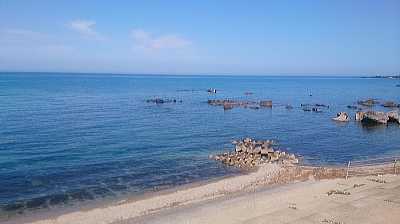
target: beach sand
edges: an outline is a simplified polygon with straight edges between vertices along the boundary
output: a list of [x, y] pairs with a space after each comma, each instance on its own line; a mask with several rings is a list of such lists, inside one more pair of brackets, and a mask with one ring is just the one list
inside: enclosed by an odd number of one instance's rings
[[[160, 193], [129, 201], [120, 202], [97, 208], [65, 214], [60, 216], [39, 220], [31, 223], [114, 223], [122, 224], [133, 223], [324, 223], [341, 223], [400, 223], [400, 176], [389, 174], [379, 176], [357, 177], [345, 179], [345, 169], [339, 168], [306, 167], [302, 166], [286, 166], [275, 164], [263, 164], [254, 172], [247, 174], [223, 179], [185, 188]], [[336, 190], [330, 196], [326, 193], [332, 190]], [[349, 195], [335, 193], [349, 192]], [[377, 182], [372, 180], [381, 180]]]

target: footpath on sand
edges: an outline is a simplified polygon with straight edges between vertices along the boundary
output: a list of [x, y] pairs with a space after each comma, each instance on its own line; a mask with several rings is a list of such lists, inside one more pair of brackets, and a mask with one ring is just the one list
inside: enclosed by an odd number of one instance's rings
[[226, 196], [219, 198], [178, 207], [120, 222], [117, 224], [138, 223], [256, 223], [342, 223], [350, 224], [363, 223], [391, 223], [395, 224], [400, 223], [400, 175], [387, 174], [382, 176], [355, 177], [347, 179], [328, 179], [317, 181], [313, 180], [277, 185]]

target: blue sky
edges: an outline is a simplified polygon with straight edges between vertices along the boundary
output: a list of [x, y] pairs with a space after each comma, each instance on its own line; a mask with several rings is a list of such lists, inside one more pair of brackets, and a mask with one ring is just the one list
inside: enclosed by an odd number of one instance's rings
[[261, 75], [368, 75], [400, 75], [400, 0], [378, 0], [372, 1], [358, 0], [271, 1], [264, 0], [234, 1], [214, 1], [136, 0], [118, 1], [30, 0], [0, 0], [0, 71], [92, 72], [111, 73], [150, 74]]

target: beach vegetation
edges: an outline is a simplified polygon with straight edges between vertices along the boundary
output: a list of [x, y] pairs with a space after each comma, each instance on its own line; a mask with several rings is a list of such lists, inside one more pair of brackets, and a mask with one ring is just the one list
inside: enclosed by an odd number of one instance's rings
[[339, 222], [335, 222], [331, 220], [326, 219], [321, 222], [324, 222], [334, 224], [343, 224], [345, 223]]
[[386, 181], [377, 179], [367, 179], [367, 180], [378, 183], [386, 183]]
[[353, 187], [354, 188], [360, 187], [366, 185], [364, 184], [354, 184]]
[[341, 191], [339, 190], [331, 190], [327, 192], [328, 196], [332, 195], [333, 194], [338, 194], [347, 195], [351, 195], [349, 194], [351, 193], [346, 190]]

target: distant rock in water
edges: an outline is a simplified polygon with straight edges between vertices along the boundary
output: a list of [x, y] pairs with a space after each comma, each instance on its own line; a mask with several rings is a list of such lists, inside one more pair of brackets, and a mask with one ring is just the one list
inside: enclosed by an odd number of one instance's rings
[[268, 101], [260, 101], [259, 105], [261, 106], [268, 107], [272, 107], [273, 106], [272, 101], [272, 100]]
[[371, 99], [370, 100], [362, 101], [357, 101], [358, 104], [365, 106], [375, 106], [375, 104], [379, 104], [379, 102], [377, 101], [375, 101]]
[[182, 100], [178, 101], [175, 99], [171, 101], [171, 100], [155, 99], [153, 100], [147, 100], [144, 102], [153, 103], [163, 103], [174, 102], [178, 102], [182, 103], [183, 102]]
[[329, 108], [329, 106], [324, 104], [318, 103], [314, 105], [317, 106], [321, 106]]
[[209, 92], [216, 93], [217, 91], [217, 89], [210, 89], [206, 91]]
[[284, 107], [287, 109], [292, 109], [293, 107], [294, 106], [288, 105]]
[[214, 100], [208, 100], [207, 103], [213, 106], [223, 106], [227, 105], [231, 106], [235, 106], [244, 105], [253, 104], [256, 102], [248, 101], [235, 101], [225, 100], [221, 101], [217, 100], [218, 101]]
[[346, 112], [340, 112], [338, 113], [336, 118], [332, 118], [333, 121], [344, 122], [348, 122], [351, 120], [348, 117], [348, 113]]
[[249, 92], [245, 92], [246, 95], [251, 95], [255, 93]]
[[381, 106], [386, 107], [400, 107], [400, 104], [397, 104], [393, 102], [386, 102], [382, 104], [381, 105]]

